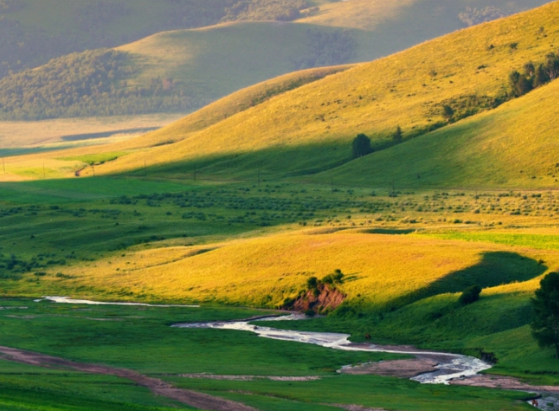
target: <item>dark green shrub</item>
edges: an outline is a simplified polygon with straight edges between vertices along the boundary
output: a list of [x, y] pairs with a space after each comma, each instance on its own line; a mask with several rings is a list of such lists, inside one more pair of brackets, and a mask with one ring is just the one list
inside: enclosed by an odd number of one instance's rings
[[476, 285], [469, 287], [465, 290], [463, 292], [458, 301], [462, 305], [467, 305], [479, 300], [482, 289], [479, 285]]

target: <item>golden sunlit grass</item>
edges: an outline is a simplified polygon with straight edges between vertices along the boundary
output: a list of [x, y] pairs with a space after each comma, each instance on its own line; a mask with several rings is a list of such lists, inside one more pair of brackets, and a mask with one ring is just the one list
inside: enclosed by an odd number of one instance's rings
[[[336, 233], [319, 235], [302, 232], [289, 234], [279, 234], [266, 237], [193, 247], [176, 247], [132, 252], [128, 251], [124, 257], [115, 257], [71, 269], [65, 269], [65, 273], [77, 277], [65, 285], [90, 287], [102, 293], [110, 293], [120, 289], [125, 289], [137, 295], [156, 295], [160, 298], [171, 300], [197, 301], [272, 307], [282, 304], [285, 298], [294, 297], [305, 288], [306, 280], [312, 276], [321, 278], [338, 268], [346, 274], [346, 282], [340, 288], [352, 302], [379, 308], [424, 288], [445, 277], [483, 263], [484, 254], [509, 251], [533, 259], [545, 258], [547, 266], [557, 266], [559, 259], [558, 250], [539, 251], [524, 247], [512, 248], [487, 242], [483, 243], [400, 235], [367, 234], [350, 231]], [[486, 290], [487, 293], [533, 292], [538, 285], [538, 280], [533, 280]]]
[[[351, 140], [357, 133], [364, 132], [377, 144], [390, 140], [390, 133], [400, 124], [405, 136], [442, 119], [441, 108], [443, 103], [473, 95], [495, 97], [507, 87], [508, 75], [512, 69], [520, 69], [528, 61], [542, 61], [557, 43], [556, 16], [559, 3], [554, 3], [534, 11], [455, 33], [381, 60], [359, 66], [281, 95], [194, 133], [173, 126], [156, 134], [156, 140], [169, 139], [178, 143], [151, 149], [149, 155], [150, 165], [161, 165], [215, 156], [239, 155], [267, 150], [264, 169], [281, 174], [286, 168], [285, 153], [304, 147], [325, 147], [288, 163], [291, 169], [297, 169], [297, 161], [311, 162], [317, 166], [349, 158]], [[542, 146], [539, 136], [550, 127], [541, 118], [550, 118], [557, 85], [551, 84], [500, 109], [516, 111], [499, 120], [506, 121], [514, 114], [517, 131], [523, 125], [528, 125], [520, 136], [529, 143], [529, 150], [523, 148], [518, 154], [525, 152], [531, 155], [514, 162], [536, 166], [540, 163], [532, 154], [539, 151], [553, 157], [554, 146]], [[123, 172], [143, 166], [145, 153], [131, 155], [103, 167], [103, 173]], [[446, 155], [461, 155], [452, 142], [462, 133], [472, 131], [460, 122], [449, 128], [440, 150]], [[465, 167], [494, 167], [486, 162], [471, 160]], [[490, 140], [484, 140], [481, 134], [480, 148], [491, 145]], [[444, 161], [436, 176], [446, 176]], [[540, 96], [549, 100], [542, 106], [535, 102]], [[509, 149], [511, 145], [498, 144], [494, 150]], [[539, 37], [540, 26], [545, 28], [548, 37]], [[405, 144], [386, 153], [405, 151]], [[482, 118], [488, 123], [494, 121], [491, 113]], [[533, 185], [548, 185], [548, 181], [534, 181]], [[535, 113], [528, 108], [533, 104], [539, 110]], [[399, 157], [400, 164], [407, 164], [403, 157]], [[423, 139], [417, 139], [413, 144], [422, 144]], [[328, 148], [333, 145], [343, 149], [333, 150]], [[369, 158], [359, 160], [366, 165]]]
[[[286, 92], [242, 111], [235, 107], [246, 105], [247, 96], [259, 93], [254, 88], [203, 110], [203, 116], [209, 119], [205, 125], [200, 119], [201, 113], [141, 138], [136, 146], [145, 148], [95, 169], [96, 173], [110, 174], [141, 170], [146, 166], [185, 170], [193, 167], [187, 163], [203, 162], [209, 173], [233, 176], [253, 175], [257, 166], [270, 175], [306, 174], [308, 170], [326, 170], [349, 160], [351, 140], [359, 133], [366, 133], [378, 146], [386, 143], [397, 126], [401, 125], [405, 137], [442, 120], [442, 104], [475, 96], [493, 98], [506, 91], [510, 70], [521, 69], [527, 61], [541, 62], [559, 43], [557, 15], [558, 2], [539, 9], [451, 34], [386, 58], [358, 66]], [[494, 111], [439, 130], [432, 141], [429, 135], [359, 160], [324, 177], [326, 182], [332, 175], [347, 183], [371, 183], [384, 186], [393, 178], [408, 186], [458, 185], [503, 186], [549, 187], [555, 178], [546, 174], [557, 149], [551, 139], [553, 128], [547, 120], [552, 117], [557, 85], [550, 84]], [[82, 149], [67, 155], [56, 154], [56, 158], [92, 154], [96, 151], [120, 151], [122, 146], [107, 146], [100, 148]], [[494, 153], [502, 154], [503, 160], [493, 163]], [[421, 156], [424, 166], [416, 168], [417, 156]], [[532, 171], [545, 178], [532, 179]], [[407, 144], [413, 144], [410, 152], [406, 151]], [[137, 143], [126, 143], [131, 149]], [[547, 159], [542, 163], [539, 153]], [[151, 140], [153, 147], [146, 149]]]

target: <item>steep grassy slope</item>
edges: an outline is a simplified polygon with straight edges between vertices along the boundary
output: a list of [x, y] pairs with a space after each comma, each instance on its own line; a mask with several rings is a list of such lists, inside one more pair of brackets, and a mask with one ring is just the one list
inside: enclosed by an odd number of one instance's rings
[[[220, 122], [234, 115], [247, 110], [277, 96], [316, 81], [333, 74], [347, 70], [352, 67], [351, 65], [339, 66], [304, 70], [284, 75], [243, 89], [217, 101], [171, 124], [159, 133], [151, 133], [119, 145], [119, 149], [127, 150], [146, 147], [151, 147], [157, 144], [173, 142], [183, 139], [188, 135], [204, 129]], [[168, 138], [172, 135], [173, 139]]]
[[559, 169], [557, 165], [559, 146], [557, 139], [557, 121], [551, 113], [559, 102], [559, 82], [554, 82], [519, 99], [514, 100], [493, 111], [481, 114], [397, 146], [352, 162], [322, 177], [345, 181], [351, 180], [358, 184], [386, 185], [393, 179], [398, 186], [413, 187], [496, 187], [509, 188], [544, 187], [555, 188], [559, 186]]
[[[392, 143], [391, 134], [399, 124], [404, 132], [404, 140], [445, 124], [442, 114], [443, 104], [450, 104], [458, 111], [470, 105], [476, 110], [486, 110], [492, 101], [498, 101], [508, 90], [508, 76], [512, 69], [521, 69], [527, 61], [543, 62], [545, 55], [554, 50], [559, 37], [558, 2], [531, 12], [466, 30], [432, 41], [395, 55], [339, 73], [283, 94], [195, 133], [174, 126], [157, 133], [157, 138], [173, 141], [183, 140], [173, 144], [149, 150], [149, 165], [160, 167], [159, 172], [173, 172], [176, 167], [192, 169], [195, 165], [205, 173], [216, 175], [254, 176], [259, 166], [268, 177], [315, 173], [351, 160], [351, 141], [357, 133], [365, 133], [371, 137], [374, 148], [380, 149]], [[517, 134], [538, 144], [531, 151], [544, 150], [538, 137], [549, 125], [549, 121], [531, 121], [535, 114], [521, 107], [542, 96], [550, 99], [536, 115], [553, 120], [548, 111], [553, 107], [556, 85], [552, 83], [485, 116], [488, 122], [501, 113], [519, 107], [517, 124], [531, 124], [531, 128]], [[145, 152], [130, 155], [102, 167], [98, 172], [115, 173], [144, 167]], [[440, 130], [453, 136], [468, 123], [457, 122], [452, 128]], [[550, 180], [530, 179], [530, 186], [549, 186]], [[376, 154], [355, 163], [365, 165]], [[528, 156], [522, 161], [535, 164], [534, 158]], [[383, 175], [376, 179], [391, 180], [391, 176]], [[471, 161], [468, 166], [479, 167], [480, 163]], [[467, 181], [455, 179], [453, 184], [463, 184]], [[422, 137], [412, 144], [429, 141]], [[496, 118], [506, 121], [507, 114]], [[406, 144], [393, 150], [404, 150]], [[519, 155], [528, 151], [516, 150]], [[347, 181], [349, 174], [342, 174]]]

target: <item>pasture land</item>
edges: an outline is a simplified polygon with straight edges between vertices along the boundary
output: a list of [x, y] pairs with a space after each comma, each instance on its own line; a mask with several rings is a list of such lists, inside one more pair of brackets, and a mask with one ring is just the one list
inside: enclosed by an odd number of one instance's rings
[[[262, 311], [216, 308], [176, 308], [64, 305], [20, 299], [2, 299], [0, 315], [3, 331], [0, 344], [58, 356], [81, 362], [91, 362], [135, 370], [150, 377], [160, 378], [177, 386], [238, 401], [262, 410], [275, 411], [293, 409], [316, 411], [336, 410], [344, 403], [411, 411], [423, 409], [444, 410], [451, 407], [461, 411], [483, 403], [486, 410], [517, 410], [526, 409], [520, 400], [528, 394], [464, 387], [422, 385], [403, 379], [337, 374], [336, 369], [343, 365], [370, 361], [389, 360], [398, 356], [388, 354], [344, 352], [305, 344], [259, 338], [250, 333], [218, 330], [170, 328], [172, 322], [221, 320], [261, 315]], [[0, 395], [0, 403], [6, 410], [75, 410], [112, 409], [140, 411], [161, 411], [191, 408], [152, 393], [124, 379], [17, 364], [2, 360], [0, 366], [3, 389]], [[272, 381], [267, 376], [315, 377], [315, 381]], [[207, 379], [211, 375], [253, 376], [246, 381]], [[190, 374], [199, 374], [197, 378], [184, 378]], [[40, 339], [28, 335], [42, 335]]]

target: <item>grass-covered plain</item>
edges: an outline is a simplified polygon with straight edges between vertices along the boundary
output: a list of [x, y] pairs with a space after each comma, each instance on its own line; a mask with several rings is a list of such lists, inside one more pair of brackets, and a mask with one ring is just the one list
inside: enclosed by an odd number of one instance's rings
[[[365, 189], [289, 183], [217, 183], [129, 178], [95, 178], [2, 184], [0, 290], [4, 295], [37, 297], [56, 294], [117, 300], [193, 302], [275, 308], [305, 289], [309, 276], [323, 277], [338, 267], [347, 277], [339, 289], [348, 297], [342, 306], [325, 319], [314, 322], [318, 328], [349, 332], [358, 341], [368, 332], [379, 342], [407, 343], [475, 353], [481, 349], [496, 353], [500, 361], [496, 371], [529, 377], [538, 369], [554, 380], [554, 364], [546, 360], [552, 353], [539, 350], [529, 336], [529, 300], [542, 275], [558, 267], [559, 255], [555, 242], [559, 203], [553, 193], [529, 191], [429, 191], [415, 192]], [[484, 287], [481, 302], [465, 307], [457, 305], [459, 293], [474, 282]], [[514, 333], [522, 343], [522, 362], [518, 351], [509, 349], [499, 336]]]
[[[173, 322], [221, 320], [261, 315], [264, 311], [216, 308], [172, 308], [65, 305], [21, 299], [3, 299], [0, 320], [2, 327], [1, 344], [58, 356], [82, 362], [92, 362], [136, 370], [146, 375], [164, 379], [178, 386], [236, 400], [263, 410], [276, 411], [295, 408], [303, 410], [333, 410], [336, 404], [358, 404], [397, 410], [448, 409], [466, 410], [482, 402], [487, 410], [525, 409], [520, 400], [527, 395], [523, 393], [504, 393], [485, 389], [431, 386], [400, 379], [338, 374], [334, 371], [343, 365], [398, 357], [390, 354], [345, 352], [304, 344], [258, 338], [252, 333], [218, 330], [170, 328]], [[111, 377], [95, 376], [62, 370], [51, 370], [0, 361], [0, 377], [3, 386], [0, 401], [4, 409], [25, 410], [39, 406], [46, 410], [102, 409], [147, 410], [166, 410], [170, 408], [190, 409], [163, 398], [157, 397], [127, 381]], [[214, 380], [183, 378], [183, 374], [193, 373], [239, 376], [250, 375], [258, 377], [251, 381]], [[265, 376], [319, 376], [317, 381], [269, 381]], [[39, 334], [42, 338], [28, 338]]]

